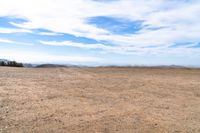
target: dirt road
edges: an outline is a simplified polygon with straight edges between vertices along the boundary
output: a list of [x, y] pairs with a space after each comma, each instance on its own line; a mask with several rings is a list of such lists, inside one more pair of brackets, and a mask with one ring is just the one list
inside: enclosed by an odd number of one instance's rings
[[196, 69], [167, 69], [133, 68], [37, 68], [33, 69], [23, 68], [14, 68], [0, 67], [0, 133], [27, 133], [31, 132], [38, 133], [107, 133], [200, 133], [200, 70]]

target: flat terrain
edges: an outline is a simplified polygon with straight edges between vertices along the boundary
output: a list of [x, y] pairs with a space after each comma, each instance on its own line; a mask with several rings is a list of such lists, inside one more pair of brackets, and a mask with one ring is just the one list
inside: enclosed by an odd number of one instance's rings
[[0, 67], [0, 133], [27, 133], [31, 132], [38, 133], [89, 133], [200, 133], [200, 70], [196, 69], [173, 69], [139, 68], [36, 68], [32, 69], [24, 68], [14, 68]]

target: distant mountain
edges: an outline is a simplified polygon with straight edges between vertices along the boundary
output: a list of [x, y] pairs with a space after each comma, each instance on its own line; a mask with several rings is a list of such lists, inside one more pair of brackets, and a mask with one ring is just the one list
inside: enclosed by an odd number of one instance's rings
[[[11, 61], [6, 59], [0, 59], [0, 66], [9, 66], [18, 67], [35, 68], [52, 68], [65, 67], [78, 68], [91, 67], [92, 66], [86, 65], [79, 65], [63, 64], [39, 64], [23, 63], [19, 63], [15, 61]], [[101, 66], [94, 66], [92, 67], [122, 67], [123, 69], [123, 67], [127, 67], [132, 68], [130, 67], [137, 68], [161, 68], [165, 69], [170, 68], [200, 68], [198, 67], [188, 66], [172, 65], [158, 65], [152, 66], [138, 65], [140, 66], [134, 65], [121, 66], [119, 65], [105, 65]]]
[[162, 65], [158, 66], [153, 66], [156, 68], [186, 68], [188, 67], [177, 65]]
[[87, 66], [76, 65], [66, 64], [39, 64], [41, 65], [36, 65], [35, 68], [54, 68], [63, 67], [68, 68], [66, 67], [70, 68], [68, 67], [78, 68], [82, 68]]
[[24, 63], [23, 66], [27, 68], [32, 68], [36, 66], [37, 65], [35, 65], [28, 63]]
[[40, 64], [42, 65], [38, 65], [34, 68], [51, 68], [64, 67], [68, 67], [64, 65], [52, 64]]

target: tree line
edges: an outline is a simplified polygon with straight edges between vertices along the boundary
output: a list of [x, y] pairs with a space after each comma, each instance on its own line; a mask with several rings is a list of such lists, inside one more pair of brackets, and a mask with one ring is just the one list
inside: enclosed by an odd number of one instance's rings
[[0, 66], [4, 66], [17, 67], [23, 67], [23, 64], [21, 63], [15, 62], [17, 61], [0, 61]]

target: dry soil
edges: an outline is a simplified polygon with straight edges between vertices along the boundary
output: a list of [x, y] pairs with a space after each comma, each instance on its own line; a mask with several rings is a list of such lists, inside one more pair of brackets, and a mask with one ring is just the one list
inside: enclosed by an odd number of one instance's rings
[[16, 68], [0, 67], [0, 133], [27, 133], [31, 132], [38, 133], [200, 133], [200, 70], [196, 69], [181, 69], [137, 68], [30, 68]]

